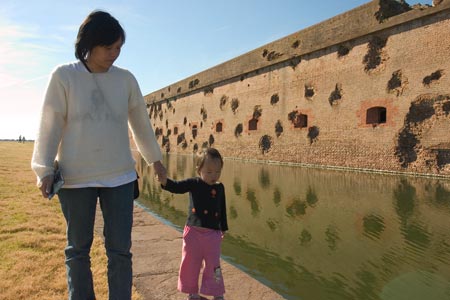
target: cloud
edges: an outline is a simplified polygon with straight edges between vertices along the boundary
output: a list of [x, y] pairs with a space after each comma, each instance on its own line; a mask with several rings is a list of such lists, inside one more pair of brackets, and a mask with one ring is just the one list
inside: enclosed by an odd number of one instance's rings
[[25, 134], [32, 137], [36, 131], [36, 120], [41, 102], [43, 91], [47, 83], [49, 70], [48, 63], [55, 55], [58, 51], [58, 43], [48, 43], [49, 37], [42, 33], [41, 29], [38, 25], [17, 23], [9, 19], [0, 10], [0, 124], [2, 129], [0, 132], [0, 138], [13, 137], [19, 134]]
[[[23, 76], [25, 76], [38, 65], [42, 57], [42, 52], [39, 45], [29, 41], [37, 38], [36, 28], [30, 27], [25, 28], [19, 25], [8, 23], [3, 20], [0, 24], [0, 88], [6, 86], [17, 83], [23, 80]], [[35, 76], [31, 74], [27, 76]]]

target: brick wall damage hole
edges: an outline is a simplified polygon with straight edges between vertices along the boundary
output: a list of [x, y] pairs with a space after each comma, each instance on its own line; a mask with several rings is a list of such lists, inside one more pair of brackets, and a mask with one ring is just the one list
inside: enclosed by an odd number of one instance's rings
[[209, 96], [213, 94], [214, 92], [214, 88], [212, 87], [206, 87], [204, 90], [204, 94], [205, 96]]
[[406, 86], [407, 82], [407, 78], [403, 75], [401, 70], [398, 70], [394, 72], [393, 71], [391, 79], [388, 81], [387, 88], [387, 92], [390, 93], [396, 94], [396, 96], [398, 96], [402, 95], [403, 91]]
[[202, 116], [203, 121], [206, 121], [207, 119], [207, 111], [204, 106], [203, 104], [200, 110], [200, 113]]
[[391, 17], [401, 14], [410, 10], [411, 10], [411, 8], [407, 2], [403, 0], [380, 0], [379, 3], [379, 10], [375, 13], [375, 17], [379, 23], [382, 23]]
[[233, 113], [237, 113], [236, 112], [239, 106], [239, 102], [238, 98], [233, 98], [231, 101], [231, 108]]
[[271, 97], [270, 104], [273, 105], [274, 105], [279, 102], [279, 95], [276, 93], [277, 94], [273, 94]]
[[375, 36], [369, 41], [368, 46], [368, 51], [366, 55], [364, 56], [363, 60], [365, 71], [368, 72], [374, 70], [383, 63], [386, 59], [384, 56], [383, 49], [386, 45], [388, 39], [377, 36]]
[[320, 131], [318, 127], [317, 126], [313, 126], [308, 128], [308, 132], [307, 136], [309, 140], [310, 144], [310, 145], [317, 141]]
[[[432, 145], [425, 149], [420, 140], [430, 131], [438, 119], [447, 118], [448, 120], [449, 113], [444, 110], [449, 109], [450, 105], [450, 95], [434, 95], [426, 94], [418, 97], [411, 103], [409, 110], [405, 117], [404, 125], [397, 135], [397, 142], [395, 148], [395, 153], [401, 166], [406, 169], [412, 165], [423, 163], [430, 171], [437, 171], [450, 163], [446, 158], [446, 151], [450, 151], [450, 142], [446, 144], [444, 138], [442, 143], [436, 140], [437, 145]], [[423, 160], [418, 160], [420, 156]]]
[[153, 104], [149, 105], [151, 104], [147, 104], [147, 108], [149, 108], [149, 110], [148, 114], [150, 119], [151, 119], [155, 108], [155, 105]]
[[225, 95], [224, 95], [220, 98], [219, 102], [219, 106], [221, 110], [224, 110], [224, 108], [228, 101], [229, 97]]
[[450, 149], [438, 149], [434, 151], [436, 156], [436, 162], [439, 169], [443, 169], [444, 168], [448, 165], [450, 165]]
[[299, 56], [295, 57], [294, 57], [289, 60], [289, 64], [292, 68], [294, 71], [298, 65], [301, 61], [301, 57]]
[[443, 75], [443, 70], [438, 70], [432, 73], [432, 74], [425, 77], [424, 77], [423, 81], [423, 85], [428, 87], [434, 82], [439, 80]]
[[337, 54], [338, 58], [341, 58], [349, 54], [350, 50], [350, 48], [346, 46], [342, 45], [339, 45], [338, 47]]
[[235, 137], [237, 137], [241, 136], [241, 135], [243, 131], [243, 127], [242, 123], [239, 123], [235, 128], [234, 133]]
[[267, 61], [271, 61], [277, 59], [282, 56], [285, 54], [274, 51], [270, 51], [266, 49], [264, 49], [262, 55]]
[[281, 121], [282, 120], [278, 120], [275, 125], [275, 133], [277, 137], [280, 137], [283, 132], [283, 127]]
[[254, 119], [258, 120], [262, 115], [262, 110], [261, 105], [256, 105], [255, 107], [254, 105], [253, 118]]
[[168, 110], [172, 110], [173, 109], [173, 105], [172, 102], [167, 99], [166, 101], [166, 105]]
[[215, 140], [213, 135], [211, 133], [208, 140], [210, 146], [212, 146], [214, 144]]
[[272, 146], [272, 137], [271, 137], [268, 135], [264, 135], [260, 138], [259, 143], [259, 147], [263, 155], [269, 152]]
[[162, 136], [162, 129], [158, 127], [156, 127], [154, 132], [155, 132], [156, 139], [157, 138], [159, 138], [159, 136]]
[[342, 87], [340, 83], [337, 83], [335, 87], [335, 90], [330, 94], [329, 101], [330, 105], [335, 105], [339, 104], [339, 103], [342, 98]]
[[444, 102], [444, 104], [442, 106], [443, 112], [447, 115], [449, 115], [450, 113], [450, 101], [446, 101], [448, 102]]
[[189, 82], [189, 89], [191, 89], [198, 85], [200, 83], [199, 79], [196, 79]]
[[182, 142], [186, 140], [185, 137], [185, 133], [182, 133], [178, 135], [177, 138], [177, 145], [181, 144]]
[[164, 148], [166, 152], [169, 152], [170, 150], [170, 141], [168, 137], [163, 136], [162, 139], [162, 148]]

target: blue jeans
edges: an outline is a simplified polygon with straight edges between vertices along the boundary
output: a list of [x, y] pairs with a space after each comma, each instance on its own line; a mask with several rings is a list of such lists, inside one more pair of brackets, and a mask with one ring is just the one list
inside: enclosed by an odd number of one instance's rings
[[108, 274], [109, 300], [131, 300], [132, 275], [131, 233], [133, 218], [133, 182], [113, 188], [89, 188], [61, 189], [58, 194], [67, 225], [67, 245], [65, 252], [69, 296], [69, 300], [95, 300], [90, 259], [90, 251], [93, 240], [93, 233], [97, 202], [97, 198], [99, 199], [104, 221], [103, 233], [105, 238], [105, 246], [108, 259]]

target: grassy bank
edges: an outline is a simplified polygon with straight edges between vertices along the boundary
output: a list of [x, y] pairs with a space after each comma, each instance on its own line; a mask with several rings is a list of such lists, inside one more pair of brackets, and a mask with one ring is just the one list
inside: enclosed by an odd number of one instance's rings
[[[36, 179], [30, 168], [30, 160], [34, 143], [0, 142], [0, 300], [20, 299], [37, 300], [67, 299], [66, 277], [63, 251], [66, 243], [65, 234], [65, 222], [56, 196], [51, 202], [43, 198], [36, 186]], [[107, 261], [101, 237], [96, 235], [91, 253], [91, 258], [96, 294], [99, 300], [107, 299], [106, 262]], [[137, 292], [133, 290], [133, 300], [140, 300], [141, 298]]]

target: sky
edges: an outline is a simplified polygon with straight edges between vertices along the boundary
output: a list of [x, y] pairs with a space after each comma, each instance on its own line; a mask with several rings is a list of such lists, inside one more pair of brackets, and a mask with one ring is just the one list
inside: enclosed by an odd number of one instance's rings
[[[145, 95], [276, 40], [369, 2], [371, 0], [323, 0], [319, 1], [291, 0], [268, 1], [264, 0], [110, 0], [97, 1], [93, 0], [61, 1], [47, 0], [0, 0], [0, 139], [17, 139], [23, 135], [27, 140], [36, 138], [40, 109], [50, 73], [57, 65], [74, 61], [74, 44], [79, 26], [90, 12], [96, 9], [106, 10], [119, 20], [126, 33], [126, 42], [115, 64], [131, 71], [138, 80], [142, 93]], [[411, 5], [418, 3], [431, 5], [432, 0], [406, 1]]]

